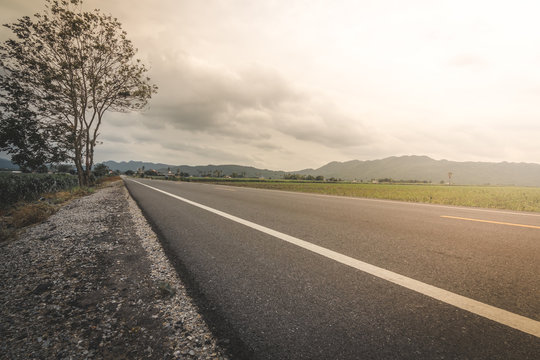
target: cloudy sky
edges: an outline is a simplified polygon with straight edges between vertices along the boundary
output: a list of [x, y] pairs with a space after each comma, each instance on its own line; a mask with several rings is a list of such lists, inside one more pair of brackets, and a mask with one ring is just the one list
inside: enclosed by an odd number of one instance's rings
[[[102, 145], [97, 148], [96, 160], [137, 160], [194, 165], [234, 163], [272, 169], [291, 170], [320, 166], [330, 161], [365, 160], [397, 155], [427, 155], [437, 159], [484, 161], [540, 162], [540, 5], [537, 1], [413, 0], [404, 1], [278, 0], [87, 0], [84, 7], [89, 10], [97, 8], [118, 18], [139, 51], [138, 56], [151, 66], [150, 76], [160, 89], [142, 114], [109, 114], [101, 132]], [[36, 0], [7, 0], [0, 4], [2, 23], [42, 10], [43, 2]], [[0, 39], [4, 40], [9, 34], [2, 30]]]

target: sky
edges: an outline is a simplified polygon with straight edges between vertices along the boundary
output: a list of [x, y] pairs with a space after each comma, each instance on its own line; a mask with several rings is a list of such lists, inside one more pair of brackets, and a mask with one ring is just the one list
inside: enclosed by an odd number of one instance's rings
[[[404, 155], [421, 155], [457, 161], [481, 161], [540, 162], [540, 3], [536, 1], [424, 0], [393, 1], [295, 0], [86, 0], [83, 8], [90, 11], [96, 8], [119, 19], [138, 51], [138, 55], [150, 68], [149, 76], [159, 89], [143, 113], [109, 113], [104, 121], [95, 156], [96, 162], [111, 160], [141, 160], [179, 165], [236, 164], [288, 171], [319, 167], [331, 161], [368, 160]], [[44, 9], [42, 0], [4, 0], [0, 5], [2, 24]], [[0, 33], [0, 40], [5, 40], [10, 34], [4, 28]]]

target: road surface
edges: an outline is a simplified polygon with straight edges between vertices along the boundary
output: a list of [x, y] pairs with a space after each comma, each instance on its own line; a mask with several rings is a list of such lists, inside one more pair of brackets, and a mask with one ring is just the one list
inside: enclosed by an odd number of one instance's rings
[[126, 179], [127, 187], [159, 234], [167, 250], [198, 300], [203, 312], [220, 335], [228, 337], [238, 357], [258, 359], [540, 359], [540, 214], [522, 213], [307, 194], [212, 185], [208, 184]]

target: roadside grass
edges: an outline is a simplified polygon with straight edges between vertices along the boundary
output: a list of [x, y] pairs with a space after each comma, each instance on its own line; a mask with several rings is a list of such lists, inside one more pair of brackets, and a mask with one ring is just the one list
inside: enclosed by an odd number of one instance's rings
[[70, 189], [78, 185], [77, 177], [69, 174], [46, 174], [20, 173], [0, 172], [0, 209], [6, 209], [21, 201], [31, 202], [40, 198], [44, 193], [55, 192]]
[[26, 226], [46, 220], [48, 217], [56, 212], [56, 206], [46, 202], [41, 202], [37, 203], [28, 204], [23, 206], [17, 207], [9, 214], [11, 218], [9, 223], [7, 224], [12, 226], [15, 230]]
[[70, 201], [94, 193], [97, 189], [105, 187], [116, 181], [122, 179], [118, 176], [97, 179], [95, 187], [74, 187], [70, 189], [41, 194], [40, 200], [30, 202], [28, 201], [20, 201], [7, 208], [0, 209], [0, 242], [16, 239], [18, 231], [25, 227], [45, 221], [48, 217], [57, 212], [60, 207]]
[[248, 182], [232, 181], [211, 181], [215, 184], [265, 189], [322, 194], [330, 195], [393, 200], [410, 202], [427, 203], [446, 205], [501, 209], [519, 211], [540, 212], [540, 187], [488, 186], [457, 186], [416, 184], [412, 185], [398, 184], [368, 184], [346, 183], [310, 182], [289, 182], [267, 181]]
[[102, 177], [97, 179], [96, 182], [96, 186], [99, 188], [107, 186], [111, 183], [114, 182], [122, 180], [120, 176], [108, 176], [106, 177]]

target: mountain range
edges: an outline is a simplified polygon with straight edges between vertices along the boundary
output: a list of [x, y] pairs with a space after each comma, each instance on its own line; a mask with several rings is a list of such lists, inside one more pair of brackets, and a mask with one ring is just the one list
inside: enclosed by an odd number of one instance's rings
[[436, 183], [449, 181], [449, 173], [452, 173], [451, 182], [455, 184], [486, 185], [484, 184], [499, 185], [540, 186], [540, 164], [531, 163], [487, 162], [459, 162], [444, 160], [435, 160], [426, 156], [402, 156], [366, 161], [355, 160], [344, 162], [331, 162], [317, 169], [306, 169], [290, 172], [269, 170], [237, 165], [213, 165], [199, 166], [173, 165], [136, 161], [122, 162], [108, 161], [103, 163], [111, 169], [123, 171], [130, 170], [136, 171], [138, 168], [153, 169], [164, 172], [169, 169], [174, 173], [178, 169], [193, 176], [197, 176], [218, 171], [223, 175], [242, 174], [246, 177], [282, 178], [286, 174], [297, 174], [340, 178], [344, 180], [369, 182], [374, 179], [390, 178], [396, 180], [409, 180], [426, 181]]
[[175, 165], [147, 162], [135, 161], [123, 162], [107, 161], [102, 164], [108, 165], [109, 169], [118, 170], [124, 172], [128, 170], [136, 171], [139, 169], [145, 168], [145, 170], [153, 169], [165, 173], [170, 169], [174, 174], [179, 168], [181, 172], [183, 172], [193, 176], [199, 176], [213, 173], [218, 171], [223, 175], [227, 175], [238, 174], [248, 178], [259, 177], [278, 179], [282, 177], [289, 172], [281, 171], [276, 171], [265, 169], [259, 169], [254, 167], [238, 165], [207, 165], [203, 166]]
[[[279, 179], [288, 174], [311, 175], [316, 176], [321, 175], [328, 179], [332, 177], [350, 181], [357, 181], [368, 182], [379, 179], [408, 180], [425, 181], [434, 183], [449, 182], [449, 173], [452, 173], [450, 181], [454, 184], [483, 185], [489, 184], [494, 185], [540, 186], [540, 164], [533, 163], [487, 162], [459, 162], [444, 160], [435, 160], [426, 156], [401, 156], [381, 159], [364, 161], [356, 160], [341, 162], [334, 161], [316, 169], [306, 169], [290, 172], [270, 170], [238, 165], [211, 165], [199, 166], [177, 165], [137, 161], [122, 162], [110, 161], [103, 162], [111, 169], [122, 171], [131, 170], [135, 171], [140, 168], [153, 169], [166, 173], [170, 169], [174, 174], [179, 170], [193, 176], [199, 176], [208, 174], [233, 175], [248, 177], [263, 177], [267, 179]], [[0, 169], [17, 170], [18, 166], [5, 159], [0, 158]]]
[[0, 158], [0, 169], [14, 170], [18, 170], [20, 168], [15, 164], [13, 164], [10, 160], [6, 159]]

